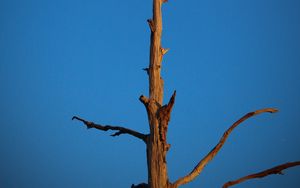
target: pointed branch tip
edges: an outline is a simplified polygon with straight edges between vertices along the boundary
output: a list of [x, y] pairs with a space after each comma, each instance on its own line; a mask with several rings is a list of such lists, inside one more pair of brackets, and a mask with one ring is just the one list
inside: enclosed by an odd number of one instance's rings
[[266, 112], [273, 113], [275, 113], [279, 111], [278, 109], [274, 108], [267, 108], [263, 109], [254, 111], [254, 114], [258, 114]]
[[149, 68], [145, 68], [141, 69], [144, 70], [147, 74], [148, 76], [149, 74]]
[[169, 104], [172, 104], [173, 105], [175, 101], [176, 94], [176, 90], [175, 89], [170, 99]]
[[77, 116], [73, 116], [72, 119], [72, 120], [77, 119], [79, 118]]
[[164, 49], [166, 48], [161, 48], [161, 51], [164, 56], [170, 49], [168, 48]]
[[87, 124], [91, 123], [79, 117], [75, 116], [73, 116], [72, 119], [73, 121], [75, 119], [82, 122], [87, 125]]
[[147, 21], [149, 25], [151, 31], [154, 32], [155, 30], [154, 23], [152, 19], [148, 19]]

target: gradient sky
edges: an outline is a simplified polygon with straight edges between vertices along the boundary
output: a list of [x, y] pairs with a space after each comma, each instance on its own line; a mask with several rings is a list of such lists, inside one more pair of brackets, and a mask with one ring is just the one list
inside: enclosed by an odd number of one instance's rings
[[[147, 75], [141, 69], [148, 65], [149, 53], [149, 30], [146, 20], [151, 17], [151, 0], [8, 0], [0, 0], [0, 152], [0, 187], [7, 188], [99, 187], [104, 188], [127, 188], [131, 185], [147, 181], [147, 175], [145, 147], [141, 141], [127, 135], [116, 137], [109, 137], [110, 133], [87, 129], [78, 122], [70, 120], [74, 114], [99, 123], [125, 126], [148, 134], [147, 116], [143, 105], [139, 102], [138, 97], [142, 94], [148, 95], [148, 84]], [[190, 188], [217, 188], [227, 181], [286, 162], [300, 160], [300, 6], [300, 0], [253, 0], [249, 1], [227, 0], [170, 0], [163, 8], [163, 46], [171, 49], [164, 58], [162, 73], [165, 81], [165, 102], [176, 88], [177, 98], [169, 127], [168, 138], [171, 148], [167, 157], [170, 181], [173, 181], [191, 171], [198, 161], [212, 149], [226, 129], [235, 121], [246, 113], [258, 109], [268, 107], [277, 107], [281, 112], [274, 114], [265, 114], [255, 117], [244, 123], [234, 131], [221, 151], [196, 180], [183, 187]], [[300, 166], [286, 170], [284, 176], [275, 175], [262, 179], [250, 181], [235, 187], [248, 188], [277, 188], [282, 187], [295, 188], [300, 186]]]

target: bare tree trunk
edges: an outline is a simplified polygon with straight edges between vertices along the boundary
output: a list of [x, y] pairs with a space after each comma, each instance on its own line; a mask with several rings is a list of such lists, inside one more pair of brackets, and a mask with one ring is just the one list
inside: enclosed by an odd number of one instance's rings
[[148, 104], [146, 106], [148, 112], [148, 116], [150, 129], [150, 134], [147, 141], [147, 154], [148, 176], [148, 184], [150, 188], [166, 188], [172, 186], [168, 180], [167, 168], [166, 161], [166, 155], [168, 150], [170, 146], [166, 140], [166, 136], [168, 124], [170, 117], [170, 115], [175, 99], [176, 92], [174, 92], [168, 104], [161, 107], [155, 101], [150, 99]]
[[[161, 0], [153, 0], [153, 18], [148, 20], [151, 32], [150, 56], [150, 60], [148, 69], [149, 81], [149, 99], [147, 104], [145, 104], [147, 109], [149, 124], [150, 131], [150, 135], [147, 141], [147, 154], [148, 176], [148, 184], [150, 188], [159, 188], [168, 187], [169, 182], [168, 178], [166, 160], [166, 155], [167, 149], [166, 140], [164, 139], [166, 132], [162, 129], [168, 126], [168, 121], [164, 120], [163, 114], [159, 112], [162, 108], [163, 98], [163, 80], [161, 76], [162, 59], [164, 54], [164, 50], [161, 46], [162, 22], [162, 15], [161, 8], [163, 1]], [[158, 115], [161, 114], [162, 116]]]
[[[224, 133], [219, 142], [193, 169], [191, 172], [173, 182], [174, 183], [169, 182], [167, 170], [166, 155], [170, 147], [170, 146], [167, 142], [167, 130], [171, 112], [175, 102], [176, 92], [175, 90], [167, 105], [163, 105], [163, 79], [161, 78], [162, 60], [164, 55], [168, 50], [161, 47], [162, 23], [162, 13], [161, 9], [163, 3], [167, 2], [167, 0], [153, 0], [153, 18], [148, 20], [147, 19], [151, 32], [150, 55], [149, 67], [145, 68], [149, 77], [149, 98], [143, 95], [140, 96], [140, 100], [145, 106], [147, 113], [150, 132], [149, 134], [143, 134], [131, 129], [120, 126], [106, 125], [97, 124], [75, 116], [72, 119], [78, 120], [85, 124], [89, 128], [94, 128], [103, 131], [109, 131], [107, 130], [117, 131], [110, 136], [118, 136], [122, 134], [128, 134], [143, 141], [146, 145], [148, 174], [148, 183], [143, 183], [136, 185], [132, 184], [131, 188], [176, 188], [193, 180], [199, 175], [207, 164], [213, 159], [223, 146], [231, 132], [240, 124], [247, 119], [259, 114], [267, 112], [273, 113], [278, 111], [277, 109], [271, 108], [267, 108], [250, 112], [245, 115], [237, 121]], [[283, 170], [300, 164], [300, 162], [298, 161], [293, 163], [289, 163], [255, 174], [250, 175], [237, 180], [226, 183], [224, 187], [233, 185], [249, 179], [263, 177], [270, 174], [279, 173]]]
[[150, 57], [149, 68], [148, 66], [147, 70], [149, 77], [149, 99], [146, 99], [143, 95], [140, 100], [145, 104], [148, 116], [149, 126], [150, 130], [150, 134], [147, 141], [147, 154], [148, 176], [148, 184], [149, 188], [167, 188], [169, 184], [167, 172], [166, 158], [166, 154], [169, 146], [166, 142], [166, 134], [169, 118], [170, 112], [174, 102], [175, 92], [173, 96], [173, 101], [170, 100], [169, 104], [165, 106], [162, 106], [163, 100], [163, 80], [161, 77], [162, 60], [163, 56], [167, 51], [161, 47], [162, 23], [162, 14], [161, 10], [162, 4], [166, 1], [160, 0], [153, 0], [153, 18], [148, 20], [151, 32]]

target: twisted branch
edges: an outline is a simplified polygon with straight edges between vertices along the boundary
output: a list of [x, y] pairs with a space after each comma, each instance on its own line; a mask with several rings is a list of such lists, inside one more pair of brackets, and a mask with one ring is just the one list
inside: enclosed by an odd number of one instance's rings
[[111, 135], [112, 136], [118, 136], [122, 134], [128, 134], [135, 137], [140, 139], [144, 141], [146, 144], [147, 136], [148, 135], [143, 134], [133, 130], [126, 128], [118, 126], [104, 125], [96, 124], [92, 122], [88, 121], [85, 120], [79, 117], [75, 116], [73, 116], [72, 119], [73, 120], [75, 119], [82, 122], [86, 125], [88, 129], [90, 128], [94, 128], [102, 131], [106, 131], [111, 130], [118, 131]]
[[295, 161], [297, 162], [291, 162], [279, 165], [269, 169], [253, 174], [245, 176], [236, 180], [230, 181], [224, 184], [222, 188], [227, 188], [234, 185], [238, 184], [250, 179], [258, 178], [262, 178], [266, 176], [274, 174], [278, 174], [283, 175], [282, 171], [288, 168], [293, 167], [299, 165], [300, 165], [300, 161]]
[[232, 125], [231, 126], [223, 135], [218, 144], [201, 160], [189, 174], [179, 179], [174, 183], [175, 187], [188, 183], [195, 179], [202, 171], [207, 164], [212, 160], [222, 147], [230, 134], [233, 130], [235, 128], [244, 121], [251, 117], [252, 117], [259, 114], [267, 112], [272, 113], [274, 113], [278, 111], [277, 109], [271, 108], [265, 108], [267, 109], [263, 109], [248, 113], [241, 118]]

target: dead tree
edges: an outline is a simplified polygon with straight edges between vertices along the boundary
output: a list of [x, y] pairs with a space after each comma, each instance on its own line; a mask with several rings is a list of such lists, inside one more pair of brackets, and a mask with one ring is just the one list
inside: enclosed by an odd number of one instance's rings
[[[143, 134], [133, 130], [120, 126], [104, 125], [98, 124], [88, 121], [76, 116], [72, 118], [80, 121], [85, 124], [89, 128], [94, 128], [103, 131], [112, 130], [116, 132], [110, 136], [118, 136], [122, 134], [128, 134], [141, 140], [146, 144], [148, 175], [148, 182], [139, 184], [135, 186], [134, 184], [130, 187], [157, 188], [176, 188], [193, 180], [201, 173], [204, 168], [215, 156], [220, 150], [228, 137], [233, 130], [235, 128], [247, 119], [256, 115], [267, 112], [272, 113], [277, 112], [277, 110], [273, 108], [268, 108], [255, 111], [247, 114], [237, 121], [226, 131], [217, 145], [201, 160], [199, 162], [190, 173], [180, 178], [174, 182], [169, 181], [167, 168], [166, 157], [167, 153], [170, 148], [170, 144], [167, 143], [167, 132], [173, 106], [175, 102], [176, 92], [175, 90], [168, 103], [164, 105], [163, 100], [164, 83], [161, 74], [163, 56], [169, 51], [161, 46], [162, 26], [162, 13], [161, 9], [163, 4], [167, 2], [167, 0], [153, 0], [153, 17], [147, 20], [148, 22], [151, 34], [150, 55], [150, 59], [149, 66], [143, 70], [147, 72], [149, 79], [149, 95], [148, 97], [141, 95], [139, 99], [142, 102], [146, 109], [148, 117], [149, 129], [149, 134]], [[292, 166], [299, 165], [299, 161], [291, 165], [283, 166], [287, 168]], [[226, 183], [225, 187], [230, 185], [233, 183]], [[268, 172], [268, 174], [273, 174]]]

